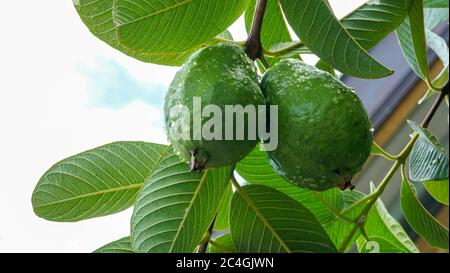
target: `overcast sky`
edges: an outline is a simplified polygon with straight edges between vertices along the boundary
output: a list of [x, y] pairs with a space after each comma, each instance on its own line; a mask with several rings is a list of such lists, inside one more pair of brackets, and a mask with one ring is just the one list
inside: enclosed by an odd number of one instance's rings
[[[0, 239], [0, 252], [80, 252], [90, 252], [107, 243], [128, 235], [130, 210], [116, 215], [72, 224], [51, 223], [38, 218], [33, 213], [30, 200], [33, 189], [40, 177], [51, 165], [64, 158], [91, 148], [119, 140], [139, 140], [162, 143], [167, 142], [162, 127], [161, 106], [165, 91], [177, 69], [142, 63], [121, 54], [92, 36], [80, 20], [70, 0], [16, 0], [2, 2], [0, 10], [0, 23], [2, 35], [0, 46]], [[355, 6], [360, 5], [365, 0], [330, 0], [338, 16], [345, 14]], [[230, 29], [237, 40], [245, 40], [245, 34], [241, 20]]]

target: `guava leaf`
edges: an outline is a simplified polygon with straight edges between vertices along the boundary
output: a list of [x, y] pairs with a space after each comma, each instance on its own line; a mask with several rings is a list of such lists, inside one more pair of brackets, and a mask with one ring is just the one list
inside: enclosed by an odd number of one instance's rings
[[396, 32], [403, 53], [410, 67], [419, 77], [425, 81], [430, 82], [428, 64], [427, 45], [425, 32], [424, 15], [423, 0], [410, 1], [410, 9], [409, 14], [405, 21], [400, 25]]
[[[427, 29], [426, 34], [429, 47], [435, 52], [443, 63], [444, 67], [437, 77], [432, 81], [433, 87], [443, 88], [447, 83], [449, 79], [449, 49], [446, 41], [442, 38], [433, 32]], [[425, 95], [421, 99], [418, 104], [421, 104], [429, 99], [437, 92], [430, 88], [429, 88]]]
[[429, 30], [432, 30], [441, 23], [449, 20], [449, 11], [448, 7], [446, 8], [425, 8], [424, 12], [425, 28]]
[[213, 239], [209, 244], [208, 246], [207, 253], [236, 253], [236, 249], [231, 235], [232, 234], [228, 233], [215, 238], [213, 238]]
[[216, 220], [214, 226], [214, 230], [229, 230], [229, 214], [231, 203], [231, 201], [233, 194], [231, 183], [229, 183], [224, 193], [218, 209], [217, 211], [217, 215]]
[[432, 181], [427, 181], [423, 183], [425, 188], [432, 197], [437, 201], [443, 204], [448, 206], [449, 204], [449, 182], [448, 180], [446, 181], [438, 181], [440, 182]]
[[319, 60], [316, 64], [315, 67], [319, 69], [329, 73], [334, 76], [336, 76], [336, 74], [334, 68], [332, 67], [324, 61], [323, 60]]
[[440, 223], [424, 208], [417, 197], [416, 192], [412, 184], [404, 177], [402, 184], [400, 201], [402, 210], [407, 221], [413, 230], [429, 243], [431, 246], [444, 249], [448, 249], [449, 243], [449, 232], [447, 228]]
[[409, 126], [416, 132], [419, 134], [419, 138], [414, 146], [409, 158], [408, 164], [409, 168], [409, 177], [412, 182], [417, 182], [436, 181], [434, 182], [443, 181], [448, 181], [449, 177], [449, 157], [448, 152], [445, 148], [430, 131], [421, 127], [416, 123], [412, 121], [408, 121]]
[[[442, 88], [446, 85], [449, 79], [449, 65], [445, 66], [438, 76], [433, 80], [433, 86], [439, 87]], [[418, 103], [419, 105], [424, 103], [424, 102], [429, 100], [433, 95], [437, 93], [437, 92], [432, 89], [429, 89], [424, 96], [420, 99]]]
[[114, 0], [113, 13], [114, 20], [117, 25], [117, 35], [121, 44], [128, 48], [141, 52], [149, 52], [161, 54], [165, 53], [182, 52], [196, 48], [212, 39], [224, 31], [239, 18], [249, 4], [249, 0], [230, 0], [228, 1], [218, 0]]
[[397, 247], [390, 241], [386, 240], [386, 238], [382, 237], [375, 236], [371, 236], [370, 239], [372, 240], [368, 242], [364, 240], [363, 240], [361, 236], [358, 240], [358, 252], [361, 253], [401, 253]]
[[180, 66], [196, 49], [183, 52], [167, 52], [163, 54], [155, 54], [148, 51], [138, 51], [129, 49], [120, 43], [117, 38], [117, 25], [114, 23], [112, 5], [113, 7], [113, 1], [109, 0], [73, 0], [74, 3], [80, 17], [85, 24], [94, 35], [112, 47], [131, 57], [144, 62], [166, 65]]
[[135, 252], [132, 249], [130, 238], [131, 237], [126, 237], [108, 244], [94, 251], [94, 253], [107, 254], [130, 254]]
[[[364, 227], [366, 233], [373, 245], [378, 247], [379, 253], [415, 253], [419, 252], [413, 241], [409, 237], [401, 225], [388, 211], [381, 200], [382, 199], [378, 199], [369, 213], [366, 221]], [[365, 252], [370, 251], [368, 242], [362, 235], [358, 240], [358, 248], [359, 252]], [[375, 187], [371, 182], [371, 193], [375, 192]]]
[[191, 173], [187, 164], [181, 161], [176, 154], [172, 152], [163, 157], [155, 167], [155, 170], [147, 180], [137, 199], [131, 222], [131, 241], [135, 252], [154, 253], [186, 253], [194, 251], [212, 222], [229, 181], [232, 171], [231, 167], [207, 170], [202, 173]]
[[[150, 51], [141, 51], [133, 50], [120, 43], [117, 37], [117, 25], [113, 19], [113, 0], [73, 0], [77, 11], [82, 20], [91, 32], [93, 34], [101, 40], [105, 42], [112, 47], [131, 57], [144, 62], [172, 66], [180, 66], [186, 61], [188, 57], [203, 46], [203, 45], [197, 46], [182, 52], [176, 52], [154, 53]], [[211, 45], [217, 42], [214, 38], [204, 43], [205, 45]]]
[[[324, 228], [330, 237], [336, 247], [336, 248], [340, 249], [343, 243], [350, 233], [355, 223], [350, 223], [341, 218], [337, 218], [333, 221], [324, 225]], [[365, 197], [363, 193], [356, 191], [351, 191], [347, 190], [342, 193], [344, 202], [343, 211], [345, 211], [344, 216], [350, 219], [354, 219], [359, 216], [363, 209], [366, 204], [363, 203], [356, 205], [354, 204]], [[348, 248], [344, 251], [348, 251], [353, 246], [360, 235], [360, 231], [358, 230], [350, 241]]]
[[281, 5], [285, 14], [287, 20], [295, 32], [306, 46], [315, 54], [336, 69], [346, 74], [357, 77], [364, 78], [381, 78], [391, 75], [392, 71], [387, 68], [374, 59], [365, 49], [361, 47], [335, 16], [327, 1], [321, 0], [280, 0]]
[[230, 230], [237, 252], [242, 253], [275, 253], [308, 252], [336, 252], [334, 245], [312, 213], [306, 208], [296, 201], [283, 193], [269, 187], [261, 185], [250, 185], [242, 188], [242, 191], [236, 191], [233, 197], [230, 215]]
[[438, 201], [444, 204], [448, 205], [449, 191], [448, 186], [449, 172], [448, 168], [449, 160], [448, 152], [445, 148], [429, 130], [422, 128], [416, 122], [409, 121], [409, 125], [419, 134], [419, 138], [414, 146], [408, 161], [409, 172], [409, 176], [412, 182], [420, 183], [420, 182], [424, 183], [425, 189]]
[[32, 202], [36, 215], [48, 220], [60, 222], [73, 222], [113, 214], [131, 207], [134, 203], [138, 192], [160, 158], [168, 147], [164, 145], [140, 142], [116, 142], [84, 152], [61, 161], [53, 166], [42, 176], [33, 193]]
[[449, 62], [449, 49], [446, 41], [438, 35], [431, 31], [430, 30], [426, 30], [426, 35], [428, 44], [431, 49], [437, 54], [439, 58], [443, 63], [444, 67], [448, 68]]
[[259, 184], [271, 187], [280, 191], [286, 194], [310, 210], [322, 224], [334, 220], [336, 216], [319, 198], [323, 199], [328, 204], [335, 209], [339, 211], [343, 205], [342, 195], [338, 189], [332, 189], [326, 192], [316, 193], [306, 189], [303, 189], [289, 183], [274, 172], [268, 160], [266, 153], [261, 151], [257, 147], [254, 151], [237, 164], [236, 169], [239, 175], [243, 177], [249, 184]]
[[348, 15], [341, 19], [343, 25], [359, 44], [361, 46], [365, 49], [370, 49], [376, 45], [399, 26], [405, 19], [408, 14], [408, 8], [407, 4], [409, 0], [379, 0], [375, 1], [369, 1]]
[[424, 0], [424, 6], [428, 8], [448, 8], [449, 6], [449, 2], [446, 0]]

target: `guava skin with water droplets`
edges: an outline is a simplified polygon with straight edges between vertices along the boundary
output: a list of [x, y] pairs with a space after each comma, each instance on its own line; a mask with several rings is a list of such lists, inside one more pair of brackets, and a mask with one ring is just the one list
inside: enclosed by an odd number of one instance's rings
[[[259, 85], [259, 78], [254, 64], [246, 55], [242, 48], [234, 45], [224, 44], [220, 44], [202, 49], [192, 55], [176, 75], [165, 98], [164, 112], [165, 116], [165, 129], [169, 140], [183, 161], [190, 162], [192, 171], [200, 171], [206, 168], [214, 168], [232, 165], [239, 161], [252, 151], [258, 142], [257, 138], [249, 137], [248, 132], [248, 117], [245, 117], [244, 140], [237, 140], [235, 131], [232, 140], [227, 140], [225, 133], [225, 106], [229, 105], [233, 106], [240, 105], [244, 106], [253, 105], [258, 110], [258, 105], [265, 105], [265, 99]], [[222, 139], [206, 140], [202, 135], [200, 139], [194, 137], [194, 105], [193, 98], [201, 98], [202, 109], [208, 105], [215, 105], [219, 107], [222, 113]], [[169, 114], [172, 108], [180, 105], [185, 106], [190, 110], [189, 119], [184, 121], [183, 129], [190, 128], [189, 139], [179, 137], [175, 135], [172, 129], [179, 120], [179, 116]], [[202, 128], [212, 116], [201, 119]]]
[[266, 99], [270, 105], [278, 105], [279, 146], [276, 150], [268, 153], [271, 164], [277, 173], [295, 185], [317, 191], [324, 191], [337, 186], [343, 188], [349, 185], [353, 176], [360, 171], [370, 154], [373, 139], [372, 126], [366, 110], [355, 92], [330, 74], [297, 60], [288, 59], [280, 62], [268, 70], [262, 80], [261, 87]]

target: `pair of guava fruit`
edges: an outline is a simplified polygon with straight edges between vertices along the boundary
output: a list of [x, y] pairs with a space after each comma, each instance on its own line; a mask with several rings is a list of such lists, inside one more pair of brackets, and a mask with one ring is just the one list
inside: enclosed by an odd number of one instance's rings
[[[193, 54], [176, 75], [165, 99], [165, 127], [169, 140], [183, 161], [190, 162], [191, 171], [200, 171], [206, 168], [214, 168], [233, 165], [240, 161], [255, 148], [260, 140], [248, 138], [248, 133], [243, 140], [227, 140], [225, 135], [226, 119], [222, 116], [222, 138], [209, 140], [199, 137], [194, 128], [204, 125], [210, 120], [195, 109], [194, 98], [201, 98], [202, 106], [214, 105], [224, 112], [227, 105], [240, 105], [244, 106], [274, 105], [278, 106], [278, 148], [268, 153], [269, 161], [276, 172], [292, 184], [313, 190], [322, 191], [338, 186], [344, 189], [349, 185], [353, 176], [358, 173], [369, 156], [373, 138], [370, 120], [366, 111], [356, 93], [330, 74], [295, 59], [282, 60], [268, 70], [260, 82], [255, 65], [237, 45], [219, 44], [200, 50]], [[185, 111], [175, 111], [179, 108]]]

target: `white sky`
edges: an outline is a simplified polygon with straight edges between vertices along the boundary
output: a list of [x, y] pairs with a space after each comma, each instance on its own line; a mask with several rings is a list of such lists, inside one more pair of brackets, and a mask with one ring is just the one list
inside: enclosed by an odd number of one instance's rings
[[[157, 86], [167, 86], [177, 69], [138, 62], [116, 51], [92, 36], [80, 20], [70, 0], [16, 0], [2, 2], [0, 10], [0, 23], [2, 35], [0, 46], [0, 231], [0, 252], [90, 252], [107, 243], [128, 235], [131, 210], [115, 215], [72, 224], [63, 224], [44, 221], [34, 216], [31, 204], [31, 194], [39, 178], [51, 165], [64, 158], [91, 148], [119, 140], [139, 140], [164, 143], [165, 137], [161, 124], [162, 115], [158, 108], [143, 101], [135, 100], [121, 108], [110, 108], [91, 104], [92, 79], [88, 79], [80, 67], [96, 70], [104, 60], [112, 61], [128, 71], [128, 76], [140, 85]], [[365, 0], [332, 0], [332, 5], [336, 7], [336, 13], [340, 17]], [[236, 40], [245, 40], [245, 35], [241, 20], [231, 30]], [[20, 9], [20, 19], [17, 13]]]

